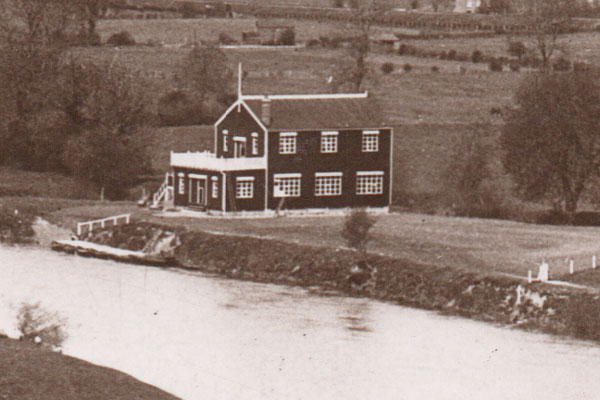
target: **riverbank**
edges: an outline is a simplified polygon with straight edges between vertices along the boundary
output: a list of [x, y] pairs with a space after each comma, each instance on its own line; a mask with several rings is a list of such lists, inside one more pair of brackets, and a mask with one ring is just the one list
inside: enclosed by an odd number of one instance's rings
[[338, 248], [314, 247], [271, 239], [191, 231], [166, 225], [137, 223], [95, 232], [87, 238], [92, 242], [137, 251], [148, 247], [148, 243], [158, 237], [173, 236], [172, 257], [183, 268], [202, 271], [236, 279], [308, 287], [320, 293], [364, 297], [506, 325], [555, 334], [600, 341], [600, 322], [588, 316], [597, 314], [600, 309], [600, 299], [596, 291], [526, 282], [520, 279], [506, 276], [486, 276], [448, 266], [412, 263], [400, 258], [371, 254], [368, 259], [368, 267], [359, 267], [354, 251]]
[[115, 399], [174, 400], [178, 398], [155, 387], [142, 382], [124, 373], [51, 351], [27, 341], [21, 341], [0, 337], [0, 394], [0, 398], [15, 400], [46, 399], [79, 400], [96, 400]]

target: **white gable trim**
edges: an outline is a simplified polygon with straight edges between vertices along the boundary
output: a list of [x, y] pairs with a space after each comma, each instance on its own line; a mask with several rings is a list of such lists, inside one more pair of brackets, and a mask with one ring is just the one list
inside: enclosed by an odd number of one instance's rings
[[229, 114], [233, 109], [240, 105], [243, 106], [255, 121], [263, 130], [266, 134], [267, 129], [260, 119], [243, 100], [243, 98], [235, 101], [223, 114], [214, 124], [216, 132], [218, 129], [218, 127]]

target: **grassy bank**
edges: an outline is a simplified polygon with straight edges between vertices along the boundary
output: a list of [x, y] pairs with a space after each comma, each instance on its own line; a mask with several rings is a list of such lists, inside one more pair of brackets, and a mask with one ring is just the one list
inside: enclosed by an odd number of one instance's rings
[[15, 400], [46, 399], [79, 400], [104, 400], [108, 399], [149, 400], [167, 400], [177, 398], [157, 388], [139, 381], [124, 373], [111, 369], [94, 365], [90, 363], [41, 348], [33, 343], [25, 341], [18, 341], [0, 337], [0, 394], [0, 398]]
[[174, 254], [179, 265], [236, 279], [311, 287], [323, 292], [365, 297], [503, 324], [508, 324], [551, 333], [586, 339], [599, 340], [600, 322], [588, 316], [595, 311], [600, 311], [600, 299], [595, 291], [537, 284], [526, 284], [523, 280], [505, 276], [480, 275], [476, 272], [463, 270], [447, 263], [427, 264], [410, 261], [405, 258], [370, 254], [367, 261], [369, 267], [357, 267], [357, 255], [353, 251], [329, 247], [315, 247], [266, 238], [213, 234], [153, 224], [136, 224], [117, 228], [95, 234], [91, 241], [138, 250], [155, 237], [157, 231], [177, 233], [178, 239], [173, 242]]

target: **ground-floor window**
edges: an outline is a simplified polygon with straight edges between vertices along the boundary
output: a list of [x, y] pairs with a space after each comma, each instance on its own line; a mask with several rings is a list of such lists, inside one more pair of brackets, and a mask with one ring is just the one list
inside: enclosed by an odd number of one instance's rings
[[330, 173], [315, 173], [315, 196], [333, 196], [342, 194], [342, 172], [332, 172]]
[[218, 177], [214, 176], [211, 178], [212, 184], [212, 188], [211, 192], [212, 194], [212, 198], [214, 199], [218, 198], [219, 188], [219, 184]]
[[358, 195], [371, 194], [383, 194], [383, 171], [358, 171], [357, 174], [356, 192]]
[[184, 173], [179, 173], [178, 176], [178, 193], [181, 194], [185, 194], [185, 181], [184, 177], [185, 177]]
[[273, 197], [299, 197], [300, 195], [301, 174], [297, 173], [293, 173], [289, 174], [274, 174], [274, 186]]
[[252, 198], [253, 196], [254, 181], [254, 177], [236, 177], [236, 198]]

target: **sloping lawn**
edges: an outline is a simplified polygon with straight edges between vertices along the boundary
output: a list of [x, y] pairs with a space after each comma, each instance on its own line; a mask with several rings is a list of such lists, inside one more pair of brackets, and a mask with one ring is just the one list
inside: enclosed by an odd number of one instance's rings
[[134, 400], [170, 400], [178, 398], [157, 388], [139, 381], [128, 375], [115, 370], [99, 366], [74, 358], [40, 348], [29, 342], [0, 338], [0, 398], [14, 400], [46, 399], [77, 400], [104, 400], [111, 399]]

